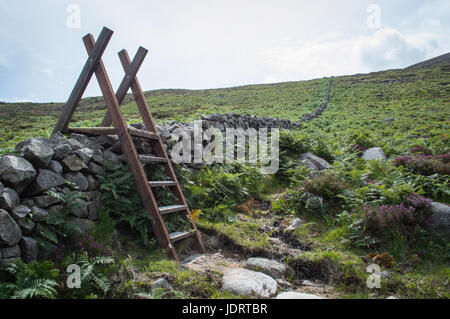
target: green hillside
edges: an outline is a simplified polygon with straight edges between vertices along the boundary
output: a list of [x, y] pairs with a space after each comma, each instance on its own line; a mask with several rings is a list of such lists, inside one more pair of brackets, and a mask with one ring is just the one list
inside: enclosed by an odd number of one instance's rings
[[[431, 201], [450, 204], [450, 63], [419, 68], [394, 70], [334, 78], [327, 108], [320, 117], [302, 124], [301, 130], [282, 131], [280, 143], [280, 169], [276, 175], [264, 176], [254, 167], [246, 165], [217, 165], [204, 168], [196, 173], [177, 167], [177, 173], [195, 220], [208, 239], [208, 259], [219, 251], [232, 259], [225, 261], [233, 265], [249, 256], [270, 256], [292, 267], [296, 273], [286, 279], [293, 288], [329, 297], [352, 298], [450, 298], [450, 245], [447, 239], [426, 227], [432, 214]], [[132, 179], [125, 167], [111, 167], [100, 181], [104, 207], [91, 235], [95, 243], [99, 243], [107, 249], [86, 249], [90, 257], [107, 253], [114, 258], [103, 271], [104, 280], [114, 282], [110, 290], [101, 292], [93, 286], [77, 292], [62, 288], [49, 296], [67, 298], [105, 297], [136, 298], [228, 298], [237, 297], [221, 289], [221, 274], [214, 270], [208, 273], [184, 268], [167, 259], [152, 236], [148, 214], [143, 210]], [[329, 78], [315, 80], [208, 90], [158, 90], [145, 93], [149, 105], [158, 123], [199, 119], [201, 115], [221, 113], [236, 113], [296, 120], [316, 109], [324, 101]], [[50, 136], [63, 104], [0, 103], [0, 154], [12, 153], [16, 144], [30, 137]], [[71, 126], [98, 126], [106, 112], [101, 97], [83, 99]], [[305, 152], [310, 152], [329, 162], [330, 168], [312, 175], [298, 158]], [[373, 263], [379, 264], [384, 272], [381, 289], [372, 290], [367, 287], [367, 266]], [[366, 161], [360, 157], [363, 150], [380, 146], [387, 157], [388, 161]], [[172, 283], [174, 289], [168, 292], [153, 290], [148, 282], [163, 275]], [[130, 123], [140, 120], [135, 104], [128, 95], [122, 110]], [[53, 260], [51, 265], [37, 264], [48, 269], [54, 267], [62, 269], [79, 248], [68, 245], [64, 261]], [[295, 218], [301, 218], [303, 224], [290, 233], [285, 231]], [[165, 189], [155, 195], [157, 200], [163, 202], [173, 200]], [[174, 231], [183, 221], [165, 219], [168, 229]], [[306, 279], [320, 283], [322, 288], [306, 287], [302, 282]], [[9, 286], [2, 292], [0, 282], [0, 296], [13, 296]], [[162, 171], [155, 167], [151, 174], [161, 175]], [[213, 237], [219, 244], [209, 244]], [[120, 236], [111, 235], [116, 228]]]
[[[394, 153], [402, 152], [419, 139], [430, 145], [448, 144], [448, 133], [450, 116], [449, 83], [450, 64], [446, 64], [412, 70], [396, 70], [360, 75], [337, 77], [333, 83], [329, 107], [322, 117], [307, 125], [315, 130], [322, 130], [338, 144], [338, 138], [357, 130], [362, 130], [378, 143], [389, 143], [389, 149], [395, 148]], [[304, 114], [316, 108], [324, 98], [327, 79], [262, 85], [254, 85], [223, 89], [203, 90], [159, 90], [146, 92], [147, 101], [158, 123], [171, 120], [186, 121], [200, 118], [200, 116], [216, 113], [234, 113], [276, 117], [286, 119], [297, 120]], [[1, 103], [0, 108], [1, 121], [0, 138], [0, 153], [10, 152], [17, 143], [30, 136], [49, 136], [60, 112], [61, 103], [40, 104], [30, 103]], [[101, 98], [88, 98], [83, 100], [81, 105], [73, 120], [73, 126], [99, 125], [105, 111], [105, 107]], [[128, 96], [123, 107], [124, 113], [129, 122], [138, 122], [139, 115], [132, 99]], [[382, 120], [389, 117], [395, 117], [395, 122], [391, 126], [383, 124]]]

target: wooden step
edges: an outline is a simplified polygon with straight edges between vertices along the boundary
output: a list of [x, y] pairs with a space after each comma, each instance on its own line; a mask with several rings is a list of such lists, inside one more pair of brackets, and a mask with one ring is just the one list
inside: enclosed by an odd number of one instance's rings
[[182, 211], [187, 209], [187, 206], [185, 205], [169, 205], [171, 206], [167, 206], [159, 207], [159, 210], [161, 214], [167, 214], [179, 211]]
[[[91, 135], [118, 135], [117, 129], [113, 127], [73, 127], [66, 130], [70, 133], [75, 133]], [[131, 126], [128, 126], [128, 130], [131, 135], [137, 137], [145, 138], [153, 140], [158, 140], [159, 136], [157, 133], [151, 132], [145, 130], [137, 129]]]
[[175, 186], [178, 184], [174, 181], [150, 181], [149, 183], [151, 187], [166, 187]]
[[140, 160], [145, 164], [152, 163], [165, 162], [169, 161], [166, 158], [153, 156], [154, 155], [139, 155]]
[[176, 232], [169, 234], [169, 236], [172, 242], [176, 242], [184, 239], [195, 235], [196, 232], [194, 231], [188, 231], [184, 232]]

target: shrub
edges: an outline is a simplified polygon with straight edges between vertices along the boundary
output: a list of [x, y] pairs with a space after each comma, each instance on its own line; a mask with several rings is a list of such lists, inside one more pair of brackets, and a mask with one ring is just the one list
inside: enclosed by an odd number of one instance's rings
[[365, 205], [362, 206], [362, 210], [364, 215], [364, 222], [367, 228], [367, 231], [374, 235], [385, 237], [391, 237], [395, 233], [399, 234], [407, 238], [407, 242], [413, 242], [417, 239], [420, 229], [425, 226], [432, 214], [431, 207], [431, 200], [425, 198], [415, 193], [408, 196], [401, 204], [389, 205], [382, 205], [378, 207], [372, 207]]
[[289, 155], [296, 154], [300, 154], [308, 152], [311, 148], [311, 141], [308, 135], [302, 133], [298, 131], [288, 131], [282, 130], [280, 133], [280, 151], [286, 151]]
[[412, 171], [417, 174], [427, 176], [435, 174], [446, 175], [450, 175], [450, 154], [444, 154], [440, 155], [422, 155], [408, 156], [398, 157], [394, 159], [394, 165], [398, 167], [398, 166], [402, 166]]
[[410, 149], [410, 153], [415, 154], [432, 155], [432, 151], [429, 149], [425, 147], [420, 145], [415, 145], [417, 146], [414, 146]]
[[193, 209], [198, 209], [202, 210], [202, 217], [211, 221], [230, 221], [234, 219], [234, 213], [231, 212], [238, 205], [242, 204], [251, 197], [260, 198], [264, 193], [272, 184], [272, 177], [260, 173], [257, 167], [238, 164], [230, 165], [216, 165], [212, 167], [205, 167], [199, 172], [191, 177], [191, 180], [186, 180], [183, 188], [186, 199], [189, 205]]
[[350, 144], [353, 145], [357, 145], [363, 150], [370, 148], [375, 146], [375, 145], [368, 134], [359, 130], [354, 130], [350, 136], [349, 135]]
[[107, 245], [112, 245], [113, 241], [113, 237], [112, 234], [114, 233], [117, 222], [111, 218], [109, 212], [102, 209], [99, 213], [98, 218], [92, 231], [92, 237], [97, 240]]
[[333, 173], [326, 172], [322, 174], [305, 181], [303, 185], [303, 190], [310, 193], [320, 196], [328, 200], [334, 199], [336, 195], [342, 194], [343, 191], [349, 187], [343, 179]]
[[321, 158], [322, 158], [331, 163], [334, 161], [334, 157], [331, 152], [328, 143], [321, 137], [317, 137], [315, 140], [314, 145], [312, 148], [312, 153]]
[[[204, 168], [194, 179], [195, 186], [202, 188], [200, 194], [202, 194], [201, 198], [197, 198], [201, 201], [195, 206], [202, 205], [195, 208], [205, 208], [214, 206], [225, 201], [238, 204], [242, 203], [249, 195], [249, 191], [244, 182], [240, 173], [233, 173], [225, 171], [222, 167], [217, 166], [213, 168]], [[199, 194], [198, 189], [197, 190], [196, 194]]]
[[219, 205], [211, 208], [207, 208], [203, 210], [202, 216], [207, 220], [214, 223], [225, 222], [229, 223], [234, 221], [236, 218], [236, 213], [232, 211], [229, 207], [229, 206], [223, 204], [219, 204]]

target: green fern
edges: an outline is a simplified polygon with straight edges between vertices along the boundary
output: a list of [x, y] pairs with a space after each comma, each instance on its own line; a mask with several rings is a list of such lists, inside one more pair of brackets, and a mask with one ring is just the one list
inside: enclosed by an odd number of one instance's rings
[[50, 299], [56, 298], [58, 294], [57, 287], [59, 286], [56, 280], [59, 273], [57, 269], [55, 269], [52, 263], [48, 261], [44, 262], [34, 262], [27, 264], [20, 261], [19, 262], [10, 264], [5, 267], [4, 270], [10, 276], [9, 280], [0, 283], [0, 298], [25, 299], [41, 298]]
[[148, 212], [144, 208], [133, 178], [127, 166], [121, 165], [112, 165], [106, 164], [107, 174], [105, 177], [99, 176], [100, 188], [103, 194], [102, 198], [104, 210], [119, 223], [124, 223], [137, 232], [142, 242], [147, 244], [152, 233], [151, 223], [152, 219]]
[[81, 289], [69, 289], [67, 292], [73, 297], [80, 298], [84, 298], [87, 296], [93, 295], [93, 292], [98, 292], [106, 295], [110, 289], [111, 284], [103, 272], [105, 266], [113, 265], [115, 262], [114, 258], [109, 256], [100, 256], [90, 257], [87, 252], [84, 251], [79, 254], [73, 254], [66, 257], [63, 264], [66, 267], [71, 264], [75, 264], [80, 267], [81, 283]]

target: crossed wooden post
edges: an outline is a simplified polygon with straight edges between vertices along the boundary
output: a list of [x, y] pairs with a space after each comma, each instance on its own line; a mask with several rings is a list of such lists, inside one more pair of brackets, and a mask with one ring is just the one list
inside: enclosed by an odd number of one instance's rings
[[[140, 85], [136, 75], [148, 52], [145, 48], [139, 48], [132, 62], [126, 50], [119, 51], [119, 57], [126, 75], [115, 94], [104, 65], [101, 58], [114, 32], [104, 27], [96, 43], [92, 34], [86, 35], [83, 39], [89, 57], [73, 90], [67, 102], [64, 106], [60, 117], [52, 133], [78, 132], [87, 134], [100, 135], [117, 134], [120, 138], [122, 150], [126, 157], [144, 207], [152, 217], [152, 228], [159, 244], [162, 248], [166, 249], [170, 256], [179, 261], [179, 258], [175, 250], [174, 243], [194, 236], [194, 246], [200, 253], [205, 251], [203, 243], [192, 217], [170, 161], [168, 157]], [[97, 79], [107, 106], [107, 112], [100, 127], [82, 128], [68, 128], [69, 124], [78, 105], [94, 73]], [[130, 87], [145, 126], [146, 130], [139, 130], [127, 125], [120, 108]], [[164, 222], [162, 215], [178, 213], [189, 222], [191, 231], [181, 231], [169, 234]], [[156, 163], [165, 164], [165, 172], [168, 179], [164, 181], [149, 181], [142, 163]], [[159, 207], [151, 188], [166, 187], [175, 195], [177, 205]], [[134, 142], [131, 135], [149, 139], [152, 144], [156, 156], [150, 155], [138, 155]], [[113, 122], [115, 128], [109, 128]]]
[[[60, 117], [54, 129], [53, 133], [61, 133], [65, 132], [82, 97], [95, 71], [100, 87], [103, 90], [109, 89], [110, 84], [101, 58], [114, 32], [104, 27], [96, 43], [92, 34], [86, 35], [83, 39], [89, 57], [73, 90], [68, 100], [63, 109]], [[140, 46], [132, 63], [130, 60], [126, 50], [122, 50], [119, 54], [123, 67], [126, 73], [116, 93], [116, 98], [119, 105], [121, 105], [130, 87], [139, 85], [136, 78], [137, 73], [147, 54], [148, 50]], [[100, 127], [108, 127], [113, 123], [108, 109]]]

